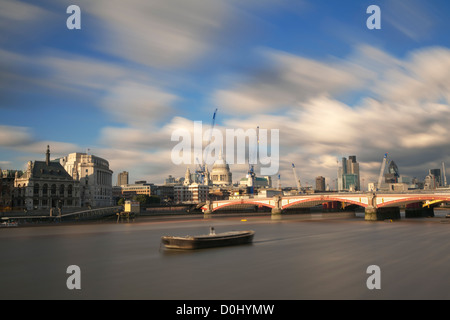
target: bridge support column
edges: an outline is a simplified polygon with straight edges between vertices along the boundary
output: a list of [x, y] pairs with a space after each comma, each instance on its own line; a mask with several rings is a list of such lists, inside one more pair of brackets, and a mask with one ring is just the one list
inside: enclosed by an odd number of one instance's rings
[[405, 212], [405, 218], [430, 217], [434, 217], [434, 208], [432, 207], [424, 207], [423, 208], [422, 203], [414, 203], [406, 205]]
[[365, 209], [365, 220], [374, 221], [378, 220], [377, 216], [376, 201], [376, 195], [375, 193], [372, 193], [368, 194], [368, 204], [369, 204]]
[[372, 206], [370, 206], [365, 208], [365, 220], [373, 221], [377, 221], [389, 219], [400, 219], [400, 208], [398, 207], [389, 207], [375, 208]]
[[203, 212], [205, 217], [208, 217], [212, 214], [213, 210], [213, 202], [211, 200], [207, 200], [205, 206], [208, 208]]
[[373, 193], [368, 195], [368, 207], [365, 208], [365, 220], [374, 221], [384, 220], [389, 219], [400, 219], [400, 207], [385, 207], [377, 208], [376, 195], [377, 194]]
[[278, 195], [274, 197], [275, 202], [275, 206], [272, 209], [271, 214], [272, 212], [271, 217], [273, 219], [279, 219], [281, 218], [282, 208], [282, 197]]
[[365, 220], [374, 221], [378, 220], [377, 213], [377, 209], [372, 206], [369, 206], [365, 208]]

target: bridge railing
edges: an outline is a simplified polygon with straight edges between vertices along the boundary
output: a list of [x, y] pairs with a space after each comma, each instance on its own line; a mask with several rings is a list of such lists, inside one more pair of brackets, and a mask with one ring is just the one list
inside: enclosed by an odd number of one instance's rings
[[110, 207], [106, 207], [91, 209], [80, 211], [73, 212], [65, 214], [58, 215], [57, 217], [63, 219], [67, 219], [74, 218], [78, 219], [89, 218], [96, 218], [106, 216], [113, 215], [123, 210], [123, 206], [114, 206]]

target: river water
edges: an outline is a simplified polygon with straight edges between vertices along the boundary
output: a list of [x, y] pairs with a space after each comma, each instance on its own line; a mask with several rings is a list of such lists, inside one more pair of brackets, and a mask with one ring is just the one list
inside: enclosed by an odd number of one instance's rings
[[[188, 299], [192, 300], [215, 299], [271, 299], [450, 299], [450, 225], [445, 218], [446, 212], [441, 211], [441, 215], [431, 218], [370, 222], [359, 216], [344, 218], [322, 215], [287, 215], [278, 220], [272, 220], [270, 216], [219, 216], [206, 219], [202, 217], [139, 218], [129, 223], [93, 223], [0, 229], [0, 299], [158, 299], [171, 300]], [[254, 244], [192, 251], [167, 251], [160, 247], [160, 238], [164, 235], [192, 235], [209, 233], [209, 226], [214, 226], [217, 233], [232, 230], [255, 230]], [[76, 264], [80, 269], [80, 289], [69, 290], [66, 283], [70, 275], [66, 268]], [[366, 272], [370, 265], [378, 265], [380, 289], [369, 289], [366, 283], [371, 274]]]

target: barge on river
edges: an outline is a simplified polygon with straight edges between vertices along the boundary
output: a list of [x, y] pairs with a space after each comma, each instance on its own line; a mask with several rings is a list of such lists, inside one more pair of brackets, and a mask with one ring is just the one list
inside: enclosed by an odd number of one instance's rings
[[161, 239], [162, 244], [168, 249], [199, 249], [216, 247], [238, 245], [251, 243], [254, 235], [254, 231], [250, 230], [244, 231], [232, 231], [215, 234], [214, 230], [215, 229], [211, 227], [210, 234], [206, 235], [190, 236], [163, 236]]

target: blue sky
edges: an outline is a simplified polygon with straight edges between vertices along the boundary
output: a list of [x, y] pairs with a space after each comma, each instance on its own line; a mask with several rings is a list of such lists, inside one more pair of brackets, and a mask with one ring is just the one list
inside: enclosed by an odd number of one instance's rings
[[[323, 175], [331, 185], [336, 175], [336, 159], [354, 154], [361, 163], [361, 174], [365, 181], [375, 181], [385, 151], [398, 164], [401, 174], [423, 178], [431, 168], [440, 167], [442, 161], [450, 163], [450, 144], [448, 140], [450, 113], [450, 23], [448, 19], [450, 4], [444, 0], [420, 1], [384, 1], [236, 0], [190, 1], [186, 0], [78, 1], [0, 1], [0, 168], [22, 169], [28, 160], [42, 159], [48, 143], [54, 157], [87, 150], [108, 160], [114, 173], [129, 170], [132, 180], [146, 180], [159, 184], [169, 175], [183, 176], [187, 166], [171, 163], [170, 152], [175, 143], [170, 140], [171, 131], [181, 127], [191, 128], [194, 120], [210, 125], [214, 109], [218, 108], [216, 127], [222, 130], [229, 128], [272, 128], [280, 130], [280, 172], [283, 185], [293, 185], [290, 163], [295, 162], [301, 181], [313, 183], [315, 176]], [[369, 30], [366, 26], [367, 6], [377, 4], [381, 10], [381, 30]], [[81, 8], [81, 30], [68, 30], [66, 8], [73, 3]], [[232, 165], [234, 182], [246, 173], [246, 166]]]

